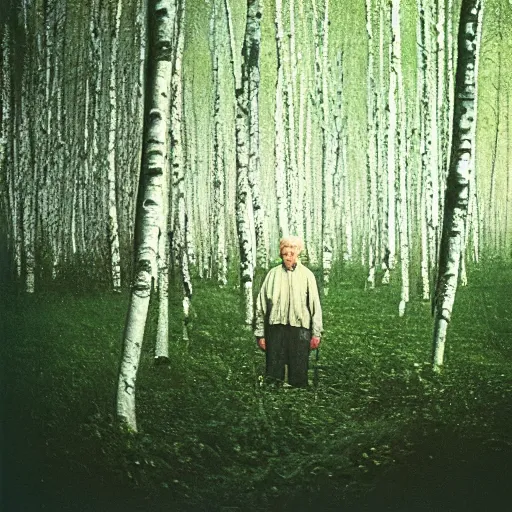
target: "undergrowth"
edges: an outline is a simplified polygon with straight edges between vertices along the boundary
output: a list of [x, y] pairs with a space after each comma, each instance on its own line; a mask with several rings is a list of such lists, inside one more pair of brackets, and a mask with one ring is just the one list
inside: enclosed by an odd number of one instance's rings
[[309, 389], [271, 388], [263, 384], [264, 354], [257, 348], [251, 332], [243, 326], [239, 289], [232, 285], [221, 289], [209, 282], [196, 281], [189, 341], [183, 341], [179, 288], [172, 289], [169, 365], [155, 365], [153, 352], [156, 328], [156, 303], [150, 309], [137, 385], [138, 434], [121, 433], [115, 421], [115, 395], [128, 293], [117, 295], [95, 291], [75, 293], [65, 289], [27, 296], [14, 290], [3, 301], [2, 385], [3, 449], [3, 511], [68, 510], [340, 510], [356, 510], [379, 479], [394, 467], [408, 464], [413, 456], [430, 457], [436, 446], [421, 456], [417, 447], [429, 439], [450, 436], [510, 451], [512, 323], [512, 304], [508, 288], [512, 280], [510, 268], [499, 266], [491, 270], [472, 270], [469, 286], [458, 291], [452, 323], [449, 327], [445, 366], [441, 375], [431, 373], [431, 306], [413, 297], [404, 318], [397, 318], [399, 290], [395, 285], [364, 290], [364, 275], [359, 269], [338, 270], [323, 302], [325, 332], [319, 354], [311, 353]]

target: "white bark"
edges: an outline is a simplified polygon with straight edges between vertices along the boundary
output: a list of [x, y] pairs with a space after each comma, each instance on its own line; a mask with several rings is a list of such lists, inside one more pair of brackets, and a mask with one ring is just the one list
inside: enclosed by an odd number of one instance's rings
[[115, 20], [115, 27], [112, 33], [112, 41], [110, 65], [109, 90], [109, 125], [108, 148], [108, 218], [112, 282], [114, 291], [120, 291], [121, 285], [121, 267], [118, 218], [116, 190], [116, 170], [117, 114], [117, 74], [119, 38], [120, 26], [122, 10], [122, 0], [117, 0]]
[[[103, 74], [103, 55], [102, 40], [100, 36], [100, 30], [101, 13], [97, 1], [93, 1], [90, 26], [90, 31], [92, 51], [92, 61], [94, 69], [94, 83], [93, 102], [94, 106], [92, 126], [91, 143], [90, 164], [92, 179], [98, 183], [94, 188], [93, 201], [96, 205], [96, 209], [103, 213], [103, 188], [101, 185], [103, 181], [100, 176], [103, 165], [100, 154], [101, 120], [101, 116], [102, 112], [101, 105], [103, 82], [102, 78]], [[94, 255], [98, 260], [98, 241], [99, 233], [104, 231], [103, 222], [98, 221], [98, 214], [92, 216], [88, 239], [94, 248]]]
[[425, 47], [426, 69], [425, 85], [426, 89], [425, 109], [424, 113], [426, 122], [431, 123], [427, 128], [429, 134], [427, 150], [429, 151], [429, 176], [427, 182], [430, 188], [428, 197], [428, 211], [429, 215], [428, 219], [429, 233], [429, 254], [432, 269], [437, 258], [439, 233], [440, 205], [440, 191], [439, 187], [440, 175], [439, 170], [437, 108], [437, 64], [435, 58], [435, 47], [431, 32], [434, 4], [427, 2], [425, 9], [425, 39], [424, 43]]
[[248, 1], [248, 29], [245, 36], [245, 47], [247, 54], [244, 59], [247, 63], [248, 105], [249, 111], [249, 143], [248, 180], [252, 198], [252, 211], [254, 226], [256, 257], [257, 262], [262, 268], [266, 268], [267, 262], [264, 223], [264, 213], [260, 190], [261, 169], [260, 158], [260, 138], [259, 105], [260, 74], [259, 63], [260, 58], [261, 28], [262, 8], [260, 0]]
[[183, 339], [188, 340], [187, 324], [188, 324], [189, 305], [192, 294], [192, 286], [189, 271], [189, 266], [187, 236], [188, 227], [187, 212], [185, 200], [185, 161], [183, 135], [183, 59], [185, 32], [185, 0], [181, 0], [181, 13], [178, 25], [178, 37], [172, 79], [172, 93], [173, 97], [171, 110], [172, 154], [172, 185], [173, 191], [172, 195], [174, 208], [173, 233], [173, 240], [177, 257], [179, 262], [184, 298], [187, 300], [183, 302], [184, 319], [183, 330]]
[[388, 255], [387, 244], [388, 233], [387, 220], [387, 134], [387, 127], [388, 119], [386, 106], [387, 102], [386, 96], [386, 92], [389, 85], [386, 81], [385, 72], [385, 4], [384, 0], [378, 0], [379, 28], [378, 59], [378, 81], [376, 106], [377, 110], [377, 186], [378, 252], [382, 267], [385, 272], [383, 280], [384, 284], [390, 280], [387, 253]]
[[408, 208], [407, 179], [407, 152], [406, 129], [405, 104], [405, 95], [402, 71], [401, 44], [400, 11], [400, 0], [392, 0], [392, 26], [395, 27], [393, 40], [392, 44], [396, 46], [396, 51], [393, 52], [395, 61], [392, 64], [392, 69], [395, 74], [396, 72], [397, 82], [398, 125], [397, 130], [399, 173], [399, 223], [398, 227], [400, 238], [401, 287], [401, 298], [399, 306], [399, 317], [405, 314], [406, 305], [409, 301], [409, 231]]
[[22, 188], [21, 197], [21, 226], [22, 248], [24, 266], [22, 272], [24, 279], [25, 292], [32, 294], [35, 290], [35, 213], [34, 209], [35, 195], [35, 162], [31, 157], [32, 153], [30, 145], [34, 143], [29, 130], [30, 124], [29, 113], [31, 109], [30, 101], [31, 95], [31, 84], [32, 78], [28, 57], [25, 58], [21, 89], [20, 110], [18, 114], [18, 131], [17, 136], [20, 142], [17, 148], [19, 152], [18, 158], [22, 179], [20, 184]]
[[283, 32], [282, 13], [282, 0], [276, 0], [275, 15], [275, 35], [277, 59], [277, 76], [274, 120], [275, 128], [275, 171], [277, 210], [279, 237], [290, 235], [291, 223], [289, 217], [289, 188], [287, 183], [286, 166], [286, 141], [284, 129], [285, 124], [284, 101], [285, 90], [284, 63], [284, 53], [282, 40], [284, 36]]
[[240, 261], [240, 280], [244, 293], [245, 325], [252, 325], [253, 317], [253, 297], [252, 290], [254, 271], [254, 258], [253, 235], [251, 231], [249, 222], [252, 211], [251, 192], [249, 186], [248, 174], [250, 143], [249, 88], [250, 46], [252, 38], [251, 34], [259, 33], [260, 27], [260, 20], [257, 15], [258, 0], [247, 0], [247, 16], [245, 32], [244, 45], [242, 52], [243, 60], [240, 86], [236, 90], [236, 119], [235, 124], [236, 150], [236, 224], [239, 247]]
[[396, 254], [396, 192], [395, 194], [397, 164], [396, 147], [397, 113], [396, 95], [397, 85], [397, 75], [393, 65], [399, 57], [397, 54], [398, 50], [397, 46], [394, 40], [396, 36], [397, 28], [396, 24], [397, 20], [392, 17], [390, 29], [391, 30], [390, 61], [388, 103], [389, 118], [388, 133], [387, 174], [387, 218], [388, 232], [387, 249], [389, 252], [387, 270], [393, 270], [394, 266]]
[[367, 266], [368, 270], [367, 281], [367, 286], [371, 289], [375, 289], [375, 273], [377, 246], [377, 223], [376, 218], [377, 214], [376, 157], [376, 118], [374, 61], [373, 22], [372, 24], [373, 9], [371, 0], [366, 0], [366, 29], [368, 41], [367, 88], [367, 116], [368, 144], [366, 154], [367, 194], [367, 202], [369, 207], [367, 232], [368, 236], [368, 257]]
[[422, 300], [426, 301], [430, 301], [430, 287], [428, 249], [428, 229], [427, 222], [426, 199], [426, 189], [422, 184], [421, 189], [420, 211], [421, 249], [421, 272], [422, 294]]
[[328, 288], [330, 273], [332, 265], [333, 253], [332, 212], [332, 178], [329, 166], [330, 135], [329, 130], [329, 104], [328, 81], [329, 72], [328, 63], [329, 23], [329, 0], [325, 0], [324, 7], [324, 16], [322, 28], [322, 91], [321, 95], [322, 115], [322, 265], [324, 289], [324, 294], [328, 295]]
[[[169, 158], [166, 157], [165, 162], [166, 167], [161, 185], [162, 195], [162, 213], [160, 221], [160, 234], [158, 242], [158, 254], [157, 258], [158, 280], [158, 316], [155, 349], [155, 360], [164, 363], [169, 360], [169, 275], [170, 243], [168, 233], [170, 181], [171, 172]], [[170, 69], [165, 70], [166, 75], [171, 73]], [[167, 68], [172, 64], [166, 61]], [[174, 18], [175, 13], [171, 13], [171, 19]], [[164, 92], [168, 94], [169, 90]]]
[[141, 172], [141, 190], [136, 221], [140, 237], [136, 245], [135, 278], [132, 285], [129, 309], [124, 332], [123, 355], [119, 375], [117, 401], [117, 416], [132, 432], [137, 430], [135, 401], [136, 379], [149, 303], [153, 276], [156, 272], [159, 237], [167, 235], [161, 232], [163, 210], [163, 186], [167, 178], [165, 175], [167, 164], [170, 102], [171, 58], [173, 27], [174, 20], [170, 15], [174, 12], [172, 0], [161, 0], [153, 4], [149, 12], [155, 19], [151, 56], [154, 62], [152, 75], [150, 79], [150, 91], [148, 119]]
[[213, 255], [217, 281], [220, 286], [225, 286], [227, 282], [226, 224], [225, 183], [225, 170], [223, 154], [222, 131], [220, 80], [219, 65], [219, 47], [217, 35], [217, 5], [214, 1], [210, 31], [212, 61], [213, 97], [214, 97], [213, 118], [213, 199], [211, 207], [213, 220], [212, 222], [214, 237], [212, 246], [214, 251]]
[[312, 103], [309, 99], [306, 104], [306, 120], [304, 152], [304, 202], [305, 220], [304, 224], [305, 234], [305, 245], [309, 262], [314, 265], [318, 263], [318, 258], [314, 242], [313, 231], [314, 193], [313, 188], [314, 173], [313, 175], [314, 164], [312, 152]]
[[512, 173], [512, 159], [511, 146], [512, 148], [511, 140], [510, 119], [511, 115], [510, 98], [510, 91], [507, 91], [506, 104], [506, 136], [507, 143], [506, 146], [506, 164], [507, 174], [505, 198], [505, 220], [504, 225], [505, 229], [504, 242], [504, 250], [505, 254], [512, 255], [512, 246], [510, 242], [512, 229], [510, 225], [510, 221], [512, 204], [512, 181], [511, 177]]
[[455, 102], [451, 157], [445, 197], [443, 228], [439, 256], [439, 268], [435, 295], [433, 304], [434, 320], [434, 344], [433, 365], [434, 371], [439, 371], [443, 363], [447, 326], [450, 321], [458, 282], [461, 253], [463, 246], [464, 223], [467, 213], [469, 194], [469, 180], [470, 164], [474, 147], [474, 138], [477, 114], [475, 107], [477, 76], [475, 72], [476, 56], [479, 52], [482, 8], [482, 0], [462, 0], [459, 30], [457, 71], [455, 87]]
[[286, 172], [284, 156], [285, 146], [284, 134], [282, 128], [284, 119], [283, 112], [283, 100], [282, 96], [283, 80], [283, 68], [279, 67], [277, 73], [276, 95], [275, 106], [275, 168], [276, 191], [277, 209], [279, 237], [285, 236], [289, 234], [289, 228], [286, 197], [287, 199]]

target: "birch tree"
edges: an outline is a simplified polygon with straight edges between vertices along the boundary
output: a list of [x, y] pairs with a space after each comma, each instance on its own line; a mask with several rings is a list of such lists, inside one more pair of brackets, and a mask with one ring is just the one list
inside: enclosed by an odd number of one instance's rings
[[366, 155], [367, 181], [367, 199], [369, 208], [368, 217], [368, 258], [367, 263], [368, 267], [367, 284], [370, 289], [375, 288], [375, 270], [377, 246], [377, 223], [376, 218], [377, 214], [376, 155], [376, 114], [375, 86], [374, 69], [374, 58], [373, 11], [372, 0], [366, 0], [366, 28], [368, 40], [367, 88], [367, 117], [368, 143]]
[[227, 282], [226, 224], [225, 181], [225, 169], [223, 155], [222, 120], [221, 103], [221, 89], [219, 64], [220, 56], [217, 25], [218, 9], [217, 1], [213, 2], [210, 25], [210, 49], [212, 56], [213, 105], [213, 186], [212, 219], [213, 231], [216, 235], [213, 241], [213, 259], [217, 280], [220, 286], [225, 286]]
[[277, 76], [275, 96], [275, 111], [274, 115], [275, 135], [274, 149], [275, 163], [275, 183], [277, 206], [277, 214], [279, 237], [286, 236], [290, 233], [290, 223], [288, 199], [289, 194], [286, 173], [286, 142], [285, 133], [283, 128], [285, 124], [284, 101], [284, 91], [285, 87], [284, 68], [283, 30], [282, 13], [282, 0], [276, 0], [275, 13], [275, 36], [276, 48]]
[[457, 288], [464, 229], [464, 222], [466, 217], [469, 197], [469, 173], [472, 154], [474, 150], [474, 135], [476, 128], [475, 94], [477, 78], [475, 71], [477, 54], [479, 54], [483, 0], [462, 0], [459, 25], [457, 70], [455, 83], [454, 113], [451, 156], [445, 196], [443, 226], [439, 256], [438, 273], [435, 294], [433, 301], [434, 327], [433, 340], [434, 344], [433, 359], [433, 369], [439, 372], [443, 363], [447, 328], [450, 321]]
[[236, 119], [235, 124], [236, 146], [236, 221], [240, 259], [240, 277], [244, 295], [245, 323], [251, 326], [253, 319], [253, 294], [252, 290], [254, 271], [254, 250], [252, 244], [252, 235], [249, 222], [252, 212], [251, 192], [249, 186], [248, 173], [250, 142], [249, 74], [250, 61], [253, 56], [253, 51], [259, 54], [259, 48], [261, 13], [259, 6], [259, 0], [247, 0], [247, 13], [244, 44], [242, 51], [243, 58], [240, 84], [236, 91]]
[[261, 173], [260, 146], [259, 100], [260, 92], [260, 67], [261, 21], [263, 15], [261, 1], [257, 0], [248, 4], [248, 19], [253, 20], [250, 25], [250, 30], [246, 30], [244, 46], [242, 54], [246, 67], [248, 92], [249, 140], [249, 156], [247, 172], [248, 183], [251, 191], [257, 261], [259, 265], [265, 268], [267, 260], [264, 224], [264, 214], [259, 185]]
[[329, 142], [330, 138], [329, 127], [329, 108], [328, 75], [329, 71], [328, 64], [329, 22], [329, 0], [325, 0], [324, 7], [324, 16], [322, 24], [322, 74], [321, 78], [322, 82], [321, 91], [322, 119], [322, 231], [322, 265], [324, 289], [324, 295], [328, 293], [329, 278], [332, 265], [333, 253], [332, 212], [332, 178], [329, 167]]
[[398, 228], [400, 243], [401, 285], [401, 299], [399, 305], [399, 315], [404, 316], [406, 304], [409, 300], [409, 234], [407, 185], [406, 132], [405, 105], [405, 95], [402, 71], [400, 12], [400, 0], [392, 0], [391, 7], [392, 44], [391, 57], [391, 74], [396, 77], [397, 129], [396, 134], [398, 157], [398, 167], [399, 189], [398, 199], [399, 207], [399, 217]]
[[135, 261], [135, 275], [131, 288], [130, 300], [123, 339], [123, 353], [119, 376], [117, 398], [117, 417], [131, 431], [137, 431], [135, 396], [137, 371], [139, 364], [153, 278], [156, 272], [159, 237], [167, 235], [162, 230], [164, 184], [167, 179], [165, 174], [167, 166], [170, 101], [170, 88], [172, 69], [172, 48], [175, 5], [172, 0], [152, 0], [148, 12], [151, 30], [150, 54], [149, 93], [139, 195], [137, 205]]
[[[171, 182], [171, 158], [166, 157], [164, 161], [166, 166], [163, 172], [161, 184], [162, 210], [160, 233], [158, 240], [158, 253], [157, 257], [158, 269], [157, 281], [158, 285], [158, 316], [155, 349], [155, 362], [160, 363], [166, 363], [169, 359], [169, 277], [170, 249], [169, 228], [171, 223], [169, 222], [170, 212], [169, 202]], [[169, 11], [167, 16], [172, 20], [176, 20], [176, 4], [172, 1], [169, 5]], [[171, 41], [175, 41], [175, 27], [173, 24], [172, 31]], [[175, 106], [171, 106], [171, 133], [173, 116]], [[170, 142], [172, 148], [173, 139], [171, 134]], [[166, 95], [173, 91], [164, 90]], [[165, 73], [169, 72], [166, 63]], [[171, 88], [173, 84], [173, 80], [171, 77]], [[175, 94], [172, 98], [176, 99]]]
[[[397, 158], [396, 149], [397, 113], [397, 74], [393, 64], [400, 58], [397, 53], [399, 49], [395, 42], [397, 30], [397, 18], [391, 17], [390, 31], [392, 44], [390, 45], [389, 56], [390, 63], [389, 78], [388, 103], [388, 117], [389, 121], [388, 128], [387, 163], [387, 236], [387, 249], [388, 257], [386, 270], [394, 270], [396, 254], [396, 191], [395, 193], [396, 181]], [[389, 279], [389, 272], [383, 280], [385, 284]], [[391, 8], [393, 12], [394, 5], [392, 2]]]
[[116, 191], [116, 153], [117, 118], [118, 114], [117, 109], [117, 76], [119, 36], [123, 0], [117, 0], [114, 22], [114, 28], [112, 32], [112, 42], [110, 64], [109, 89], [109, 104], [110, 110], [108, 148], [108, 205], [109, 237], [113, 290], [119, 292], [121, 287], [121, 267], [118, 217]]
[[498, 219], [496, 175], [497, 171], [496, 166], [498, 158], [499, 139], [501, 123], [501, 100], [503, 75], [502, 68], [502, 55], [503, 39], [502, 16], [502, 4], [500, 0], [498, 6], [498, 14], [497, 35], [498, 39], [497, 72], [496, 83], [494, 87], [496, 92], [494, 111], [496, 121], [492, 146], [491, 165], [490, 185], [489, 189], [487, 218], [486, 241], [485, 245], [492, 255], [496, 255], [498, 248]]
[[180, 269], [183, 295], [182, 303], [184, 316], [183, 331], [183, 339], [188, 341], [188, 332], [187, 327], [189, 316], [192, 293], [192, 285], [190, 275], [187, 240], [188, 222], [185, 198], [185, 160], [183, 134], [183, 67], [185, 5], [185, 0], [181, 0], [179, 5], [177, 44], [172, 78], [171, 134], [172, 160], [172, 189], [173, 209], [172, 238]]

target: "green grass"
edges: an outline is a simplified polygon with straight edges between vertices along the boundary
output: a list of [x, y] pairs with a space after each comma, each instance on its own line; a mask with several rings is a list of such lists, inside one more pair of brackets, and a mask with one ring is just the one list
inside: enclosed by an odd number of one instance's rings
[[[312, 356], [311, 380], [317, 367], [318, 385], [305, 390], [285, 388], [274, 390], [260, 384], [264, 369], [264, 354], [257, 349], [251, 332], [243, 328], [238, 289], [229, 286], [221, 290], [209, 282], [196, 282], [189, 343], [181, 341], [180, 293], [174, 289], [171, 304], [170, 364], [154, 366], [153, 353], [156, 325], [155, 303], [148, 323], [137, 385], [138, 435], [120, 433], [114, 419], [115, 392], [128, 295], [88, 292], [53, 291], [29, 296], [14, 291], [4, 296], [2, 360], [3, 474], [3, 511], [255, 510], [335, 510], [355, 510], [380, 497], [379, 490], [388, 480], [439, 459], [439, 466], [460, 459], [456, 467], [462, 469], [470, 451], [475, 456], [482, 452], [499, 477], [512, 454], [510, 438], [512, 375], [512, 271], [505, 265], [487, 270], [473, 269], [468, 288], [459, 288], [452, 323], [449, 328], [444, 371], [438, 376], [430, 368], [432, 322], [429, 305], [413, 297], [404, 318], [397, 318], [399, 290], [395, 285], [364, 291], [364, 274], [359, 270], [338, 271], [323, 303], [325, 331], [318, 364]], [[460, 510], [472, 510], [462, 503]]]

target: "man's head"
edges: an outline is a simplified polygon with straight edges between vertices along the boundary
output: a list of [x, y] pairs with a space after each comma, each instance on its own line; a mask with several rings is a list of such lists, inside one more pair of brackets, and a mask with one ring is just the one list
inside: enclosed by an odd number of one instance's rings
[[291, 269], [297, 263], [298, 257], [300, 253], [304, 248], [304, 244], [301, 238], [297, 236], [285, 236], [280, 241], [280, 255], [286, 268]]

